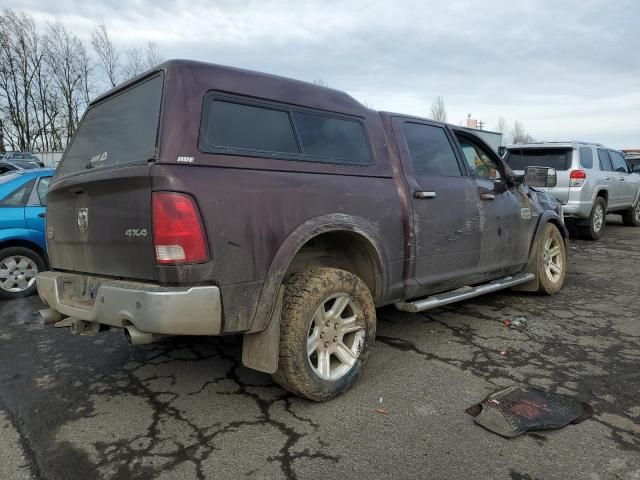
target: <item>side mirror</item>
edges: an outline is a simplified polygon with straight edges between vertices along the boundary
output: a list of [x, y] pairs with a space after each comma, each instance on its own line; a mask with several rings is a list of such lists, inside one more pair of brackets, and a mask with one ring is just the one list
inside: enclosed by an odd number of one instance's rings
[[554, 168], [530, 166], [525, 169], [524, 184], [531, 187], [555, 187], [557, 184], [557, 172]]
[[633, 165], [632, 168], [632, 172], [635, 173], [640, 173], [640, 162], [639, 164]]

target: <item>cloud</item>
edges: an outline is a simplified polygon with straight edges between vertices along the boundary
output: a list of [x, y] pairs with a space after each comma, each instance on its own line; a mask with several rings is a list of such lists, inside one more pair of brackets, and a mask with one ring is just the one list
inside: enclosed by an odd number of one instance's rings
[[427, 116], [430, 104], [437, 95], [444, 96], [451, 122], [458, 123], [471, 113], [493, 127], [499, 116], [523, 122], [533, 136], [539, 139], [579, 138], [596, 140], [618, 147], [640, 144], [640, 40], [635, 22], [640, 18], [640, 2], [633, 0], [610, 2], [603, 0], [566, 1], [533, 0], [506, 2], [496, 0], [474, 1], [296, 1], [287, 0], [207, 1], [118, 1], [104, 2], [9, 0], [8, 7], [28, 11], [41, 22], [60, 20], [86, 41], [96, 21], [103, 20], [120, 49], [154, 40], [166, 57], [191, 58], [258, 70], [310, 81], [319, 78], [377, 108]]

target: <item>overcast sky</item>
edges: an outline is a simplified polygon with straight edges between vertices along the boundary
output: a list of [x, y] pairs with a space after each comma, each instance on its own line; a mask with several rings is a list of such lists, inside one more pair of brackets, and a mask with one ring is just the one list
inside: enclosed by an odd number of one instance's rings
[[539, 140], [576, 139], [601, 142], [616, 148], [640, 146], [640, 0], [428, 1], [397, 1], [212, 0], [178, 1], [156, 0], [76, 1], [65, 0], [4, 0], [5, 6], [30, 13], [40, 22], [60, 20], [86, 42], [97, 21], [104, 21], [116, 45], [124, 48], [151, 40], [157, 43], [165, 58], [189, 58], [252, 69], [310, 81], [321, 78], [332, 87], [342, 89], [376, 109], [428, 116], [431, 103], [438, 94], [444, 97], [450, 123], [461, 124], [469, 113], [485, 122], [488, 129], [495, 128], [499, 115], [511, 123], [519, 119], [533, 137]]

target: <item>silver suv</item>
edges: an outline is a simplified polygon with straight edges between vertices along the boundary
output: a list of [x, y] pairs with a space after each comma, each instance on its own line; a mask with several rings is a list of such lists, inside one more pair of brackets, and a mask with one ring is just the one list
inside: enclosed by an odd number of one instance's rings
[[606, 222], [606, 213], [613, 213], [622, 215], [624, 223], [636, 227], [640, 226], [640, 204], [639, 200], [640, 184], [640, 167], [631, 168], [622, 154], [618, 151], [607, 148], [600, 144], [573, 141], [571, 142], [549, 142], [507, 146], [505, 160], [516, 174], [523, 174], [526, 167], [531, 166], [553, 167], [557, 172], [557, 183], [555, 187], [545, 189], [548, 193], [554, 196], [562, 203], [565, 219], [576, 226], [584, 237], [595, 240], [602, 236]]

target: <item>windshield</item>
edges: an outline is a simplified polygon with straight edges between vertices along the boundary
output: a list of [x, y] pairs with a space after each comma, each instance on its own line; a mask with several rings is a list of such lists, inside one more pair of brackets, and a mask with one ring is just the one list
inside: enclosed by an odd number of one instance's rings
[[516, 148], [508, 150], [505, 159], [506, 163], [514, 170], [523, 170], [527, 167], [532, 166], [549, 167], [561, 171], [568, 170], [571, 164], [571, 159], [572, 149], [553, 149], [547, 148], [537, 149], [527, 148], [519, 149]]
[[161, 103], [163, 76], [159, 74], [105, 100], [90, 108], [85, 115], [71, 143], [62, 159], [57, 175], [67, 175], [88, 169], [120, 166], [146, 162], [155, 157], [155, 151]]
[[13, 159], [13, 158], [9, 161], [13, 164], [23, 169], [29, 169], [40, 168], [40, 165], [34, 160], [21, 160]]

